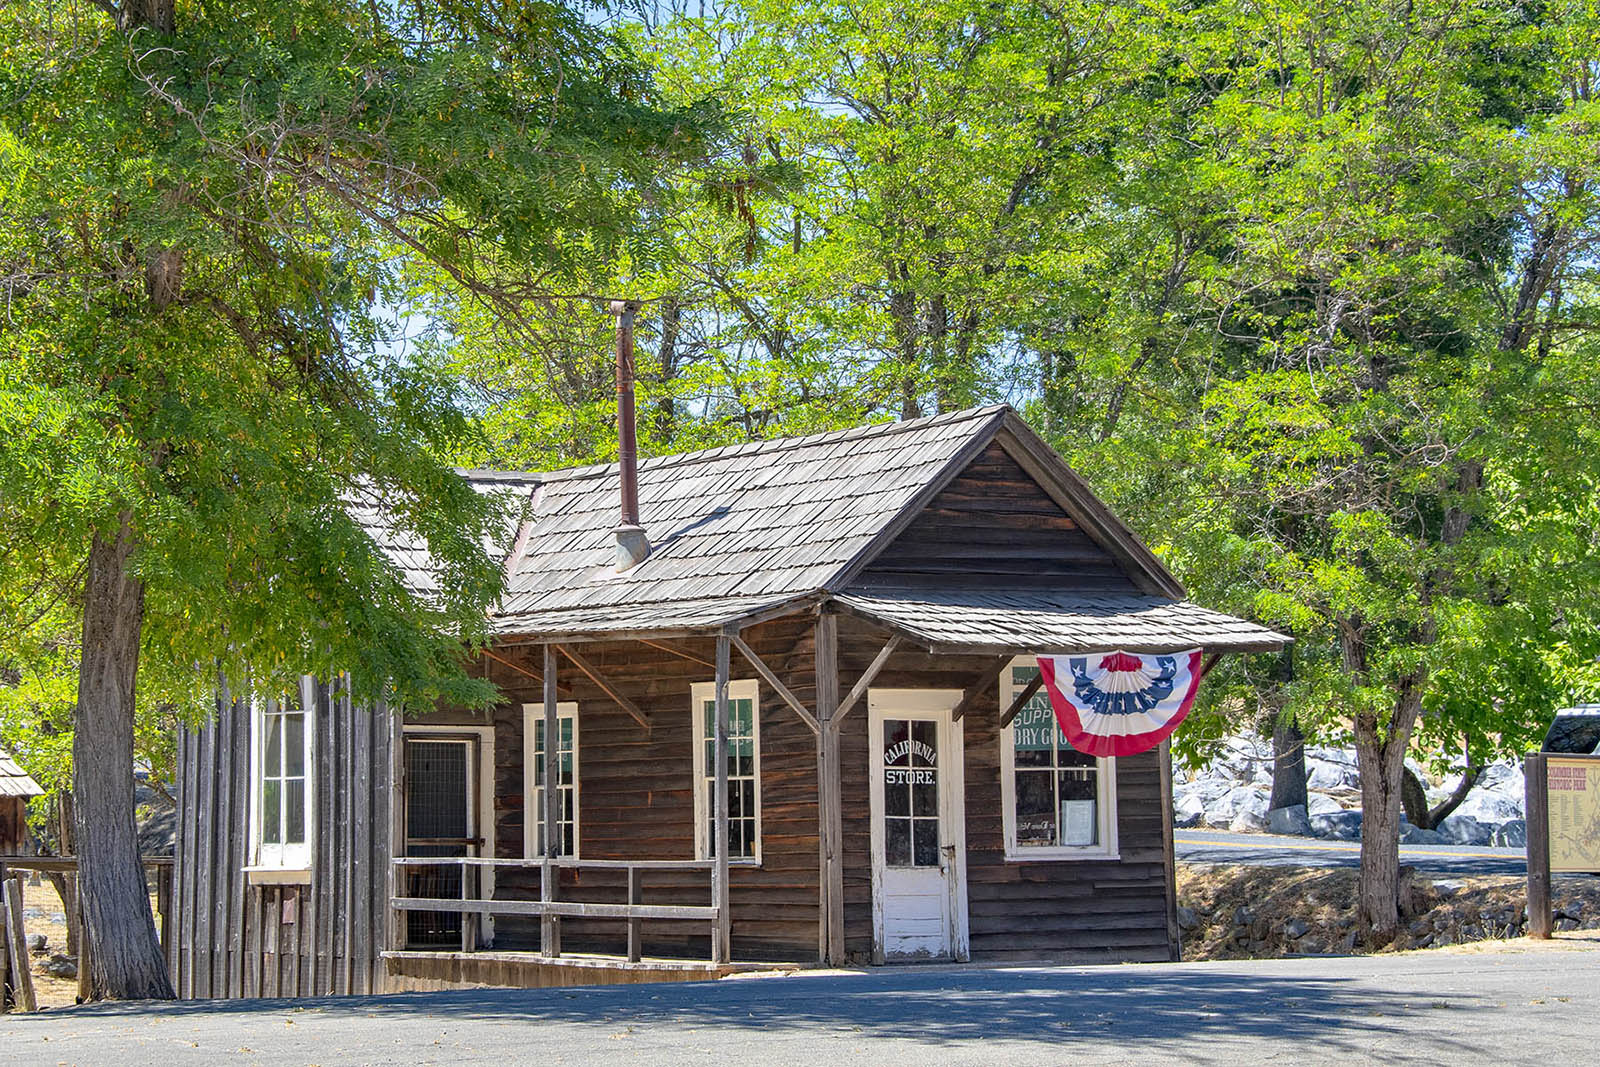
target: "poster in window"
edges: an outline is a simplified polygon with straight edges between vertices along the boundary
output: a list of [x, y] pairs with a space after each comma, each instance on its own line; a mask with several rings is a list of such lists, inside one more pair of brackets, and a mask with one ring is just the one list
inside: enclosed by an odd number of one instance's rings
[[1061, 844], [1065, 846], [1087, 846], [1096, 844], [1097, 832], [1096, 802], [1092, 800], [1061, 800], [1060, 807]]

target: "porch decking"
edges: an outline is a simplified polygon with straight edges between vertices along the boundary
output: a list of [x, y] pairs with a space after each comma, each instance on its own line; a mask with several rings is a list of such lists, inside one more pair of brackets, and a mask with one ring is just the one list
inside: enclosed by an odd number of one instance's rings
[[651, 957], [633, 961], [617, 956], [575, 954], [552, 957], [533, 952], [479, 952], [391, 951], [383, 953], [387, 979], [386, 988], [391, 991], [425, 991], [458, 988], [491, 987], [540, 988], [565, 986], [638, 984], [691, 981], [713, 981], [735, 973], [800, 969], [798, 964], [729, 963], [725, 964]]

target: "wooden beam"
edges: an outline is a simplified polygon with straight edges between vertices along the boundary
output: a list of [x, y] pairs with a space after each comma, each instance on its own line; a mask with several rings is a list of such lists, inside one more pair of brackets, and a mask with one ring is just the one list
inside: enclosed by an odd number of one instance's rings
[[1212, 652], [1204, 658], [1199, 674], [1198, 681], [1203, 681], [1206, 677], [1215, 667], [1221, 659], [1221, 652]]
[[648, 731], [651, 727], [651, 723], [643, 711], [611, 685], [588, 660], [565, 645], [554, 645], [558, 650], [620, 707]]
[[[541, 902], [548, 904], [555, 900], [559, 872], [549, 861], [558, 855], [559, 792], [556, 779], [558, 764], [556, 758], [559, 738], [556, 646], [546, 645], [544, 649], [544, 691], [543, 698], [544, 748], [543, 772], [544, 782], [544, 802], [540, 816], [544, 833], [543, 864], [541, 870]], [[559, 953], [559, 934], [555, 914], [547, 912], [541, 912], [541, 952], [547, 956]], [[533, 739], [523, 738], [523, 744], [530, 744]], [[466, 873], [463, 869], [462, 882], [466, 885]]]
[[715, 665], [712, 661], [675, 647], [661, 642], [641, 638], [637, 641], [642, 644], [709, 668], [715, 670]]
[[764, 661], [737, 635], [730, 635], [730, 641], [764, 681], [774, 690], [785, 703], [789, 705], [814, 733], [820, 733], [819, 723], [809, 710], [783, 683]]
[[838, 706], [839, 681], [837, 659], [837, 615], [823, 614], [817, 620], [814, 630], [814, 662], [817, 708], [823, 718], [817, 740], [817, 772], [819, 839], [819, 961], [836, 966], [845, 963], [842, 833], [842, 790], [839, 755], [840, 733], [831, 728], [831, 719]]
[[730, 960], [731, 938], [729, 876], [729, 841], [728, 762], [730, 650], [732, 640], [726, 635], [720, 635], [716, 642], [715, 714], [713, 757], [714, 767], [714, 839], [713, 898], [712, 905], [716, 912], [712, 934], [712, 963], [726, 963]]
[[893, 634], [889, 639], [846, 697], [841, 702], [829, 721], [830, 729], [838, 730], [842, 720], [865, 695], [869, 686], [876, 678], [893, 654], [904, 641], [898, 634]]
[[1043, 678], [1041, 673], [1035, 677], [1025, 688], [1018, 693], [1009, 707], [1002, 715], [999, 724], [1002, 729], [1010, 724], [1023, 707], [1039, 690], [1043, 684]]
[[1527, 936], [1532, 939], [1550, 939], [1553, 927], [1549, 839], [1548, 772], [1546, 753], [1530, 751], [1524, 759], [1527, 893]]
[[1011, 662], [1011, 657], [1000, 657], [982, 671], [980, 675], [965, 691], [952, 713], [952, 721], [960, 721], [973, 703], [988, 689], [998, 683], [1000, 672]]

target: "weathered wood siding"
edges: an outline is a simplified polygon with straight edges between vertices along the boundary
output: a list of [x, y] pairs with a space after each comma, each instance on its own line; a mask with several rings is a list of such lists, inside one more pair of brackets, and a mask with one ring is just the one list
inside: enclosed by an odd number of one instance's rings
[[993, 443], [952, 481], [866, 569], [859, 579], [862, 584], [927, 589], [1054, 586], [1073, 591], [1132, 592], [1136, 589], [1111, 555], [1082, 531], [1078, 525], [998, 443]]
[[[1170, 955], [1159, 758], [1155, 752], [1118, 762], [1119, 861], [1011, 863], [1003, 855], [997, 680], [964, 717], [970, 940], [975, 959], [1167, 959]], [[591, 859], [691, 859], [694, 854], [690, 685], [711, 678], [713, 669], [634, 642], [584, 644], [583, 653], [612, 684], [647, 713], [654, 725], [648, 734], [568, 661], [559, 660], [562, 699], [579, 703], [580, 857]], [[760, 695], [763, 862], [759, 868], [735, 865], [730, 875], [734, 959], [814, 961], [818, 956], [818, 873], [815, 738], [797, 716], [763, 684]], [[872, 942], [868, 730], [865, 703], [850, 711], [841, 735], [846, 952], [858, 961], [870, 958]], [[502, 858], [522, 855], [524, 818], [522, 703], [542, 700], [537, 682], [502, 666], [490, 673], [512, 699], [496, 710], [497, 848]], [[801, 701], [814, 702], [812, 617], [765, 623], [746, 632], [747, 640]], [[965, 689], [994, 663], [990, 658], [941, 656], [906, 649], [893, 655], [874, 687]], [[840, 691], [849, 691], [888, 637], [863, 621], [840, 618]], [[708, 932], [691, 923], [646, 922], [643, 941], [647, 955], [709, 955]], [[705, 904], [709, 899], [709, 873], [647, 875], [644, 900], [663, 904]], [[563, 948], [620, 953], [626, 936], [623, 922], [567, 920]], [[624, 902], [622, 875], [566, 872], [561, 892], [569, 900]], [[497, 919], [496, 949], [533, 949], [538, 947], [538, 920]], [[501, 872], [496, 891], [503, 898], [537, 899], [538, 874]], [[678, 640], [672, 646], [710, 661], [712, 641]], [[537, 650], [507, 650], [498, 653], [534, 670]], [[755, 677], [736, 654], [733, 678]]]
[[[691, 859], [695, 857], [691, 684], [714, 680], [714, 668], [634, 642], [582, 644], [581, 653], [614, 687], [646, 713], [653, 725], [647, 732], [564, 657], [557, 657], [561, 699], [578, 702], [579, 731], [580, 859]], [[764, 683], [759, 692], [761, 784], [762, 864], [758, 867], [734, 863], [730, 876], [733, 958], [814, 961], [818, 953], [818, 867], [815, 735]], [[492, 662], [490, 674], [509, 700], [495, 709], [496, 847], [502, 858], [521, 857], [524, 843], [523, 704], [543, 701], [538, 681]], [[814, 703], [811, 618], [768, 623], [746, 631], [745, 639], [802, 702]], [[654, 920], [643, 925], [644, 953], [710, 958], [709, 925]], [[710, 903], [710, 871], [644, 874], [643, 899], [650, 904], [705, 905]], [[621, 872], [564, 872], [561, 894], [564, 899], [611, 903], [626, 902], [626, 882]], [[626, 942], [624, 922], [568, 920], [563, 925], [563, 949], [621, 952]], [[504, 916], [496, 919], [496, 949], [536, 949], [539, 921]], [[537, 899], [538, 873], [503, 870], [496, 875], [498, 897]], [[537, 647], [496, 651], [527, 670], [539, 670], [542, 660]], [[664, 642], [710, 663], [714, 649], [711, 639]], [[731, 676], [744, 679], [757, 677], [736, 651]]]
[[178, 744], [179, 813], [175, 851], [175, 920], [168, 958], [180, 998], [308, 996], [377, 992], [383, 989], [382, 951], [388, 947], [393, 718], [383, 709], [356, 707], [338, 684], [317, 686], [310, 786], [313, 803], [312, 873], [309, 885], [251, 884], [248, 873], [251, 706], [246, 699], [220, 698], [216, 717], [201, 729], [181, 732]]

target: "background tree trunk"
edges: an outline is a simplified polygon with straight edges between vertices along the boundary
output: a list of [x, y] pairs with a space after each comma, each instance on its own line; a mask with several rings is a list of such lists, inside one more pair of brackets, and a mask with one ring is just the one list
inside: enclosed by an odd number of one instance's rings
[[126, 512], [113, 540], [97, 532], [91, 545], [84, 591], [84, 631], [73, 749], [75, 829], [84, 924], [80, 937], [88, 938], [92, 997], [119, 999], [174, 998], [174, 993], [155, 927], [139, 855], [134, 810], [133, 738], [135, 688], [143, 608], [143, 584], [128, 572], [134, 544]]
[[1358, 919], [1369, 940], [1378, 945], [1388, 944], [1399, 930], [1399, 845], [1404, 759], [1411, 733], [1420, 714], [1425, 671], [1403, 680], [1385, 731], [1380, 734], [1380, 723], [1369, 713], [1356, 717], [1354, 736], [1360, 774], [1363, 815]]
[[1294, 715], [1280, 715], [1274, 725], [1272, 735], [1274, 759], [1273, 779], [1269, 810], [1308, 805], [1307, 776], [1303, 735]]

